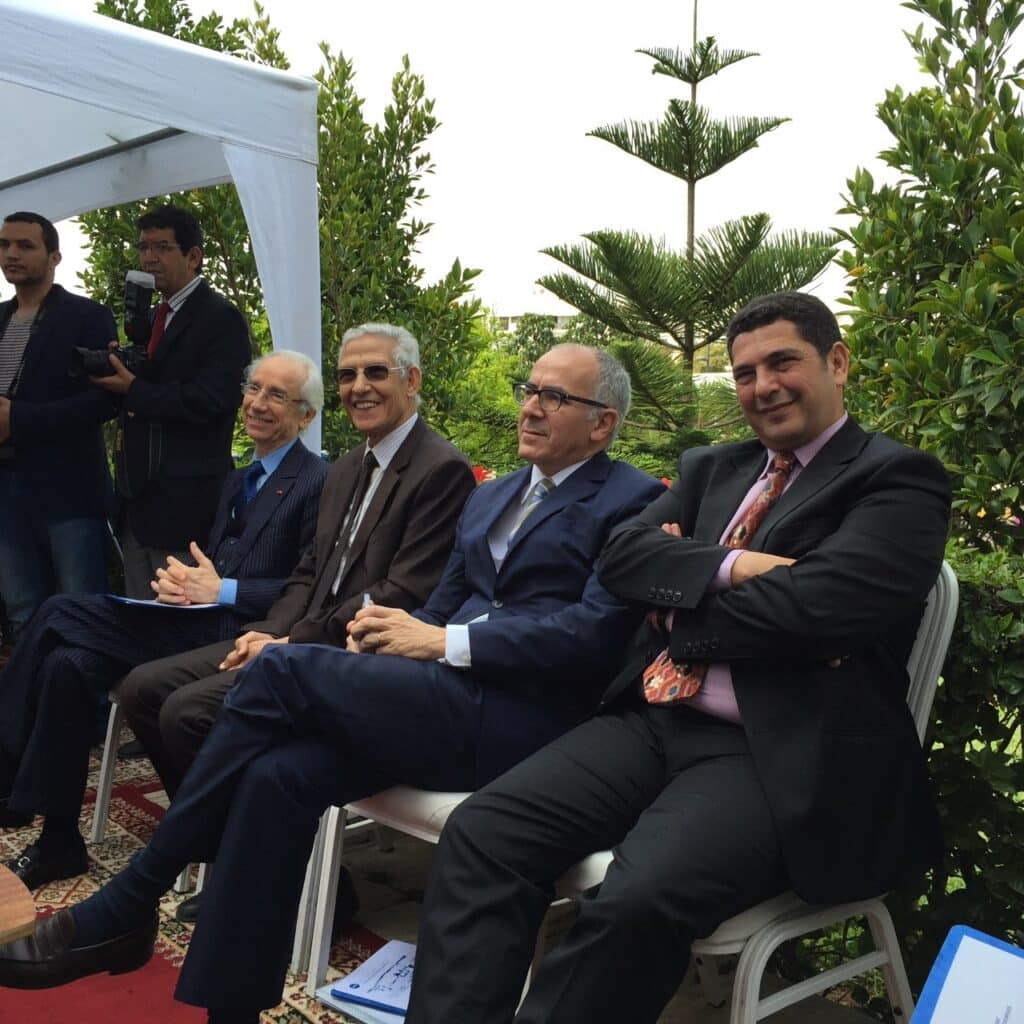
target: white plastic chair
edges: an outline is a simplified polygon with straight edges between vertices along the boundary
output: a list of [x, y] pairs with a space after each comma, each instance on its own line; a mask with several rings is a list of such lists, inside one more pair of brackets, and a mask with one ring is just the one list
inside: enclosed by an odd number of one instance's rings
[[[733, 984], [730, 1024], [752, 1024], [786, 1007], [877, 967], [881, 968], [895, 1019], [909, 1022], [914, 1006], [898, 942], [887, 908], [880, 897], [837, 905], [812, 907], [792, 892], [787, 892], [728, 919], [711, 935], [692, 944], [692, 952], [708, 1002], [720, 1006], [727, 998], [714, 965], [706, 962], [716, 957], [740, 954]], [[860, 915], [866, 918], [876, 949], [766, 997], [760, 997], [761, 982], [770, 955], [784, 942]], [[929, 595], [908, 664], [909, 685], [907, 699], [919, 737], [922, 741], [956, 616], [959, 585], [949, 564], [943, 562], [938, 578]], [[318, 899], [312, 919], [300, 914], [299, 928], [311, 930], [307, 991], [312, 997], [325, 978], [335, 897], [335, 882], [341, 859], [345, 809], [331, 808], [323, 817], [318, 837], [319, 869]], [[349, 805], [347, 809], [413, 836], [436, 843], [450, 813], [470, 794], [430, 792], [399, 786]], [[557, 898], [573, 898], [600, 884], [612, 859], [611, 851], [600, 851], [583, 860], [558, 880], [555, 889]], [[307, 889], [315, 875], [307, 873]]]
[[[118, 752], [118, 743], [124, 721], [124, 712], [112, 694], [110, 700], [110, 708], [102, 757], [96, 788], [96, 794], [90, 840], [92, 844], [99, 844], [105, 839]], [[191, 889], [191, 864], [181, 872], [174, 884], [174, 892], [180, 894], [187, 892]], [[204, 879], [206, 865], [201, 865], [196, 891], [201, 890]]]

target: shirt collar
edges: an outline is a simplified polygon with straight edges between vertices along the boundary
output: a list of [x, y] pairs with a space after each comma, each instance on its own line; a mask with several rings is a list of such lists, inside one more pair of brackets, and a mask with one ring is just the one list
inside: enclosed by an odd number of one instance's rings
[[[556, 487], [560, 485], [590, 459], [588, 458], [564, 468], [548, 477]], [[525, 502], [538, 482], [546, 476], [537, 466], [533, 464], [530, 480], [521, 500]]]
[[[840, 418], [822, 432], [810, 442], [793, 450], [793, 453], [797, 460], [798, 465], [802, 468], [806, 468], [812, 460], [841, 428], [849, 418], [849, 414], [844, 411]], [[768, 464], [770, 465], [771, 459], [778, 453], [774, 450], [768, 448]]]
[[414, 413], [411, 417], [396, 428], [373, 446], [367, 445], [366, 450], [372, 451], [382, 471], [386, 470], [404, 441], [412, 430], [418, 418], [418, 413]]
[[[274, 472], [279, 466], [293, 446], [297, 442], [298, 438], [294, 438], [290, 441], [280, 446], [267, 455], [259, 457], [264, 473], [268, 476]], [[254, 462], [256, 457], [254, 454]]]
[[166, 300], [172, 312], [177, 312], [203, 279], [202, 275], [197, 275], [183, 288]]

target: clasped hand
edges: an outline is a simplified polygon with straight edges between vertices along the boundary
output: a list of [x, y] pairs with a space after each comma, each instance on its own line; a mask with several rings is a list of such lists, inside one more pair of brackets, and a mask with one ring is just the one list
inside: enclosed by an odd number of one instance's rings
[[414, 618], [404, 610], [375, 605], [358, 610], [346, 628], [349, 634], [345, 649], [354, 652], [398, 655], [419, 660], [435, 660], [445, 655], [445, 628], [428, 624]]
[[156, 579], [149, 583], [159, 602], [178, 605], [217, 603], [222, 581], [212, 563], [194, 540], [190, 545], [190, 552], [197, 562], [197, 566], [188, 566], [173, 556], [168, 557], [167, 568], [156, 569]]

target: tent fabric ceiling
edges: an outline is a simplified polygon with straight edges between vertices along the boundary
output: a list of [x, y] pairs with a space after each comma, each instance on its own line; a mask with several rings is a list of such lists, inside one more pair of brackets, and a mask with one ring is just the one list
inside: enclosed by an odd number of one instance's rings
[[[92, 14], [69, 15], [19, 0], [0, 0], [0, 39], [4, 39], [4, 60], [0, 67], [0, 112], [7, 144], [0, 146], [0, 214], [21, 208], [36, 209], [56, 220], [91, 209], [235, 179], [250, 230], [275, 346], [301, 350], [320, 364], [319, 248], [316, 191], [317, 135], [317, 83], [312, 79], [261, 66]], [[307, 431], [307, 444], [319, 446], [319, 420]]]

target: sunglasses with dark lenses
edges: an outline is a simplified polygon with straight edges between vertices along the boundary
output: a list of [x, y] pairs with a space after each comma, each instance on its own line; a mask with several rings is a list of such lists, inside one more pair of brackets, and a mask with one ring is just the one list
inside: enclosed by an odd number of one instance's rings
[[357, 376], [361, 372], [367, 381], [373, 383], [380, 383], [386, 380], [392, 372], [402, 373], [405, 368], [397, 366], [388, 366], [384, 364], [371, 364], [361, 368], [342, 367], [338, 369], [338, 383], [342, 386], [349, 386], [355, 383]]
[[513, 385], [513, 395], [518, 404], [523, 405], [531, 396], [536, 396], [543, 412], [555, 412], [565, 403], [577, 403], [603, 409], [609, 408], [606, 404], [590, 399], [570, 394], [559, 389], [538, 387], [528, 382], [520, 382]]

